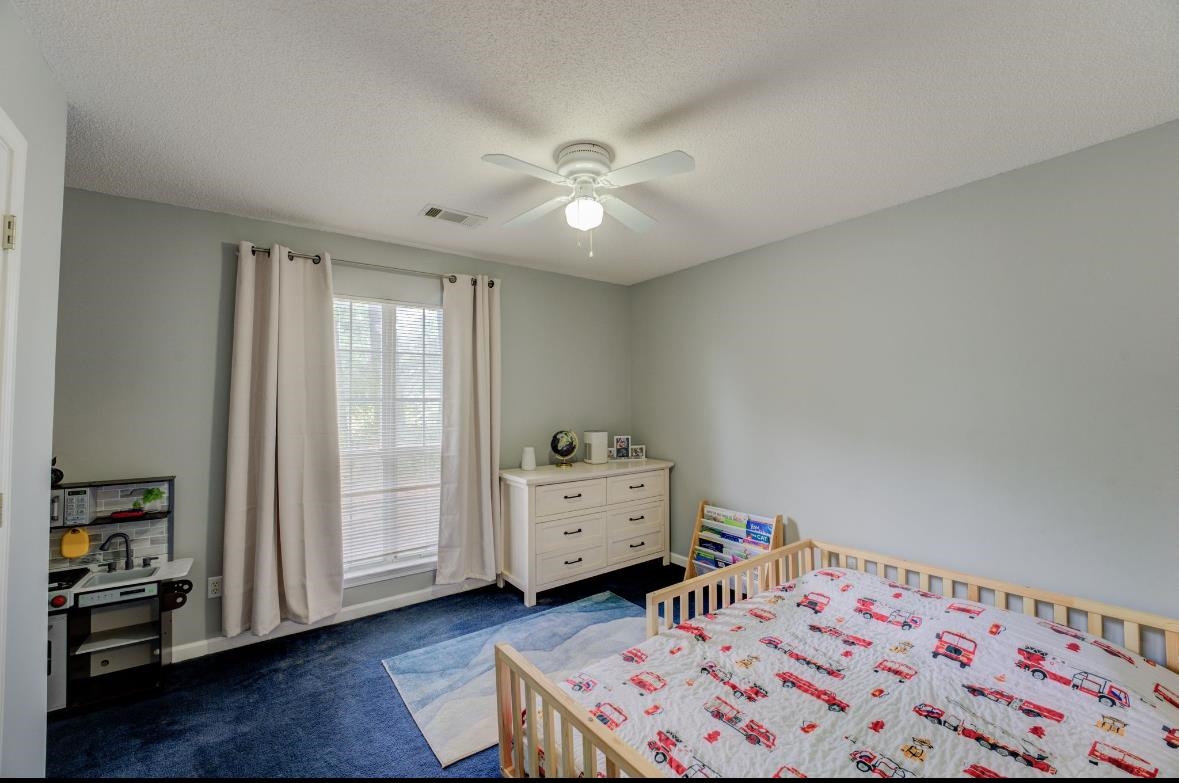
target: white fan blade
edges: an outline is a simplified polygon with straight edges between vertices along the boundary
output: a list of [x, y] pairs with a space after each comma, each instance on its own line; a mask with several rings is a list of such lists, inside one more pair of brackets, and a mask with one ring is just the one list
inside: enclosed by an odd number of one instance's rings
[[622, 187], [635, 184], [656, 178], [690, 172], [695, 169], [694, 159], [685, 152], [676, 150], [609, 172], [601, 178], [600, 184], [605, 187]]
[[513, 227], [528, 224], [553, 211], [572, 200], [572, 196], [562, 196], [551, 199], [509, 220], [503, 224], [506, 227]]
[[643, 233], [654, 227], [657, 221], [631, 205], [612, 195], [603, 195], [599, 197], [605, 212], [631, 230], [637, 233]]
[[487, 154], [482, 156], [483, 161], [497, 165], [555, 184], [563, 185], [571, 183], [568, 179], [557, 173], [505, 154]]

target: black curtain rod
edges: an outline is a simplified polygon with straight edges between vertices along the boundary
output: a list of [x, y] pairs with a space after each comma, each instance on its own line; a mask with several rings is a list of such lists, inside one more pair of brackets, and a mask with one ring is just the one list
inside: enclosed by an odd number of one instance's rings
[[[453, 283], [457, 281], [457, 277], [453, 275], [444, 275], [417, 270], [401, 268], [383, 265], [351, 261], [339, 258], [332, 258], [333, 265], [337, 264], [362, 268], [366, 268], [389, 272], [395, 272], [419, 276], [446, 279]], [[311, 260], [317, 265], [322, 261], [322, 256], [288, 251], [288, 260], [299, 258]], [[262, 252], [269, 254], [270, 250], [251, 245], [252, 253]]]

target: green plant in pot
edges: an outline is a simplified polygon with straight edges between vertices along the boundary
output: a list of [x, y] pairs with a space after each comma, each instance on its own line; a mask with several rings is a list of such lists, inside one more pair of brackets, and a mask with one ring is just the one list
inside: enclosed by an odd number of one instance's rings
[[148, 487], [143, 490], [142, 495], [133, 502], [131, 509], [116, 512], [111, 515], [111, 519], [125, 519], [142, 517], [149, 512], [148, 505], [164, 500], [164, 491], [159, 487]]
[[133, 503], [133, 509], [141, 510], [145, 512], [149, 510], [147, 507], [151, 504], [156, 503], [164, 499], [164, 491], [159, 487], [147, 487], [144, 491], [142, 496]]

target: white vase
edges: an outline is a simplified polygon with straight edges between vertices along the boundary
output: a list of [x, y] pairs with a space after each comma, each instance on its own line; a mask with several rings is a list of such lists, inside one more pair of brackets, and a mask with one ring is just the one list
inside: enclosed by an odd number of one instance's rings
[[521, 468], [524, 470], [534, 470], [536, 467], [535, 448], [531, 446], [527, 446], [522, 449]]

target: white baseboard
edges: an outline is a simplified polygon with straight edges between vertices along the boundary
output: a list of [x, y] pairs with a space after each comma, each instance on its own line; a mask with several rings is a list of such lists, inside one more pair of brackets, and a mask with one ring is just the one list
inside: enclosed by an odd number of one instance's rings
[[[313, 624], [301, 624], [285, 620], [272, 632], [264, 636], [254, 636], [248, 631], [236, 637], [216, 637], [174, 646], [170, 650], [170, 659], [165, 663], [176, 663], [260, 642], [360, 618], [493, 584], [477, 580], [469, 580], [461, 584], [453, 585], [435, 585], [422, 589], [345, 607], [337, 614]], [[671, 562], [682, 567], [686, 567], [687, 557], [672, 552], [669, 557]]]
[[216, 637], [171, 647], [171, 663], [177, 663], [215, 653], [336, 624], [486, 586], [495, 583], [478, 580], [468, 580], [460, 584], [448, 585], [435, 585], [422, 589], [344, 607], [338, 614], [312, 624], [301, 624], [286, 620], [266, 636], [255, 636], [248, 631], [234, 638]]

